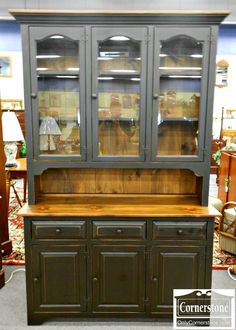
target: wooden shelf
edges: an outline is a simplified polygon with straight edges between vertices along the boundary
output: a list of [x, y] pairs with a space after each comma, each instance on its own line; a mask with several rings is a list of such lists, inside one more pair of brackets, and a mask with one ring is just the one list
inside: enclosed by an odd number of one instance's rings
[[38, 217], [53, 216], [102, 217], [128, 217], [133, 219], [143, 217], [161, 217], [165, 218], [172, 217], [189, 217], [194, 215], [194, 218], [203, 217], [215, 217], [221, 214], [211, 206], [199, 206], [199, 201], [195, 196], [171, 195], [158, 197], [151, 195], [135, 196], [121, 196], [123, 195], [107, 196], [106, 195], [100, 196], [96, 195], [84, 196], [73, 195], [67, 195], [57, 196], [53, 195], [53, 196], [48, 195], [40, 200], [36, 205], [26, 205], [21, 209], [19, 214], [23, 216], [40, 216]]

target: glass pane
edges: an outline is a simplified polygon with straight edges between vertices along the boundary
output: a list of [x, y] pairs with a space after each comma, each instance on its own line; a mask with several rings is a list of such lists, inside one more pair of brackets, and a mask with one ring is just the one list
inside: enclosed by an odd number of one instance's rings
[[115, 36], [99, 43], [98, 52], [98, 112], [99, 156], [139, 156], [140, 132], [140, 73], [141, 69], [140, 48], [140, 43], [124, 36]]
[[79, 49], [78, 42], [65, 37], [61, 35], [54, 35], [41, 41], [37, 41], [37, 70], [38, 92], [39, 126], [40, 154], [80, 154], [80, 124], [79, 79]]
[[157, 122], [158, 128], [158, 133], [157, 154], [170, 156], [191, 155], [198, 155], [198, 138], [201, 82], [202, 74], [203, 44], [194, 39], [184, 35], [180, 35], [169, 39], [162, 41], [160, 45], [160, 68], [160, 85], [159, 110]]

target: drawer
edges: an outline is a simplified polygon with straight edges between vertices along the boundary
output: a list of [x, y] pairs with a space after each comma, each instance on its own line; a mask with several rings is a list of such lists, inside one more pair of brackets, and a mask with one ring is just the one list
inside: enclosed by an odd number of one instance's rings
[[32, 224], [32, 238], [35, 239], [48, 239], [52, 238], [57, 239], [66, 239], [85, 238], [86, 231], [85, 228], [85, 221], [33, 221]]
[[173, 221], [167, 222], [154, 221], [153, 224], [153, 239], [174, 239], [178, 240], [185, 239], [195, 240], [193, 239], [199, 240], [206, 239], [206, 231], [207, 223], [203, 222], [196, 222], [192, 223], [188, 222], [171, 222]]
[[144, 221], [94, 221], [93, 224], [93, 238], [102, 239], [134, 239], [138, 240], [145, 239], [146, 237], [146, 222]]

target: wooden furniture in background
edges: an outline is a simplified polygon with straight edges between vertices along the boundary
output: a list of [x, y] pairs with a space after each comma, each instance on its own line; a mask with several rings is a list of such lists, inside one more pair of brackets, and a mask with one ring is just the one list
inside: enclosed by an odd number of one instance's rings
[[236, 201], [236, 151], [228, 151], [224, 150], [226, 151], [222, 151], [221, 160], [219, 170], [219, 181], [218, 198], [224, 203], [231, 201]]
[[219, 248], [223, 250], [233, 254], [236, 255], [236, 202], [231, 201], [224, 204], [221, 211], [222, 215], [220, 219], [218, 234], [219, 232]]
[[[5, 252], [3, 253], [10, 254], [12, 251], [12, 243], [10, 239], [9, 240], [8, 218], [8, 207], [9, 203], [7, 195], [6, 186], [5, 164], [5, 160], [6, 160], [4, 152], [3, 142], [2, 135], [2, 126], [1, 126], [0, 126], [1, 131], [0, 132], [0, 194], [2, 198], [0, 200], [0, 234], [1, 250]], [[1, 121], [2, 115], [1, 110], [0, 113], [0, 123]], [[1, 125], [3, 124], [1, 122], [0, 124]]]
[[0, 104], [0, 249], [0, 288], [4, 285], [5, 281], [4, 276], [4, 272], [2, 268], [2, 252], [3, 248], [2, 246], [2, 242], [5, 242], [5, 239], [8, 243], [8, 248], [12, 245], [9, 241], [8, 230], [8, 209], [6, 191], [4, 164], [5, 164], [5, 159], [3, 143], [2, 132], [2, 122], [1, 117], [2, 119], [1, 102]]
[[[9, 204], [10, 194], [10, 189], [13, 183], [13, 179], [23, 179], [23, 202], [26, 202], [27, 182], [27, 171], [26, 158], [18, 158], [17, 160], [16, 158], [17, 166], [11, 167], [7, 167], [5, 168], [6, 176], [7, 197]], [[17, 192], [15, 192], [18, 202], [21, 206], [21, 202], [19, 199], [19, 195], [18, 197]]]
[[2, 268], [2, 255], [0, 252], [0, 289], [4, 286], [5, 282], [5, 277], [4, 270]]
[[212, 156], [217, 150], [221, 149], [226, 146], [226, 141], [222, 139], [213, 139], [212, 142], [211, 157], [211, 161], [210, 170], [211, 174], [217, 174], [217, 178], [218, 176], [218, 170], [219, 166], [215, 161]]

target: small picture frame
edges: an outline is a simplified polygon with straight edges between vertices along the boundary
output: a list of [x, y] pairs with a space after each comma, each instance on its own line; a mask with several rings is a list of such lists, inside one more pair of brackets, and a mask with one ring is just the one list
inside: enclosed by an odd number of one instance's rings
[[20, 110], [24, 109], [22, 107], [23, 103], [22, 100], [14, 99], [2, 99], [1, 102], [1, 109], [4, 110]]
[[4, 77], [11, 77], [12, 75], [11, 58], [10, 56], [0, 56], [0, 78], [2, 77], [6, 78]]

